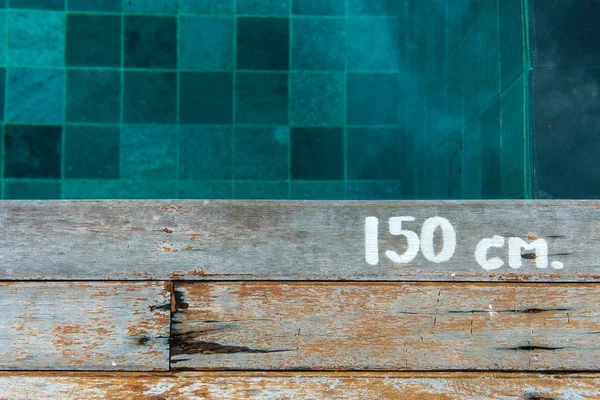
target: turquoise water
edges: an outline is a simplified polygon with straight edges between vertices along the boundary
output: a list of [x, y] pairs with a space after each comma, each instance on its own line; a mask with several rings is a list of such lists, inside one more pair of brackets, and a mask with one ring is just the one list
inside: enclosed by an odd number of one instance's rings
[[369, 199], [528, 198], [529, 192], [526, 5], [522, 0], [8, 0], [0, 14], [0, 72], [3, 130], [2, 199], [212, 198], [237, 199]]

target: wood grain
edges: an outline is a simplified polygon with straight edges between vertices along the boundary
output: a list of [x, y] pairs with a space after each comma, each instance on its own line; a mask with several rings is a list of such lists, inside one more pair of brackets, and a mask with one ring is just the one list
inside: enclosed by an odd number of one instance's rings
[[467, 400], [500, 399], [532, 400], [571, 399], [600, 399], [600, 377], [596, 374], [552, 375], [526, 374], [508, 374], [440, 373], [418, 374], [384, 373], [355, 373], [351, 374], [335, 373], [318, 374], [300, 373], [292, 374], [228, 373], [190, 373], [170, 374], [62, 373], [0, 373], [0, 399], [22, 400], [37, 399], [115, 399], [185, 400], [192, 399], [219, 400], [226, 399], [236, 400], [259, 399], [286, 400], [299, 399], [322, 400], [370, 399]]
[[592, 284], [558, 284], [411, 283], [323, 283], [297, 282], [205, 283], [183, 283], [176, 286], [176, 312], [173, 316], [171, 364], [174, 369], [299, 370], [515, 370], [532, 371], [555, 370], [596, 370], [600, 357], [600, 309], [596, 300], [600, 297], [600, 286]]
[[[600, 201], [472, 201], [365, 202], [147, 201], [5, 201], [0, 204], [0, 280], [145, 280], [361, 280], [478, 281], [600, 281]], [[409, 264], [396, 264], [385, 256], [386, 249], [403, 253], [407, 245], [404, 238], [388, 234], [387, 220], [395, 216], [414, 216], [416, 221], [404, 223], [404, 227], [418, 232], [425, 219], [436, 216], [447, 218], [457, 230], [457, 250], [449, 261], [442, 263], [429, 262], [421, 253]], [[523, 266], [517, 270], [506, 265], [494, 271], [485, 271], [475, 260], [474, 252], [480, 240], [496, 235], [508, 238], [513, 236], [528, 241], [538, 238], [547, 240], [551, 260], [565, 263], [562, 270], [536, 268], [535, 254], [523, 252]], [[368, 215], [379, 218], [380, 263], [370, 266], [365, 259], [365, 219]], [[490, 257], [501, 257], [506, 264], [507, 250], [490, 249]], [[440, 247], [440, 238], [435, 235], [436, 249]]]
[[9, 370], [164, 370], [168, 369], [171, 290], [160, 282], [115, 282], [111, 283], [51, 282], [8, 283], [0, 283], [0, 307], [2, 314], [0, 325], [0, 369]]

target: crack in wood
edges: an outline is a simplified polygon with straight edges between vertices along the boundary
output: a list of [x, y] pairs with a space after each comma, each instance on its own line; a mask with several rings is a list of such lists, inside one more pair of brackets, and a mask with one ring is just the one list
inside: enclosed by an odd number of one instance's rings
[[570, 348], [571, 347], [558, 347], [548, 346], [526, 345], [522, 345], [524, 346], [504, 347], [498, 347], [497, 350], [504, 350], [525, 351], [533, 351], [537, 350], [548, 351], [552, 351]]
[[[201, 354], [234, 354], [239, 353], [262, 354], [288, 352], [296, 351], [298, 349], [257, 349], [246, 346], [230, 345], [224, 345], [219, 343], [197, 340], [190, 340], [189, 337], [194, 335], [180, 335], [186, 337], [182, 339], [179, 335], [173, 336], [173, 343], [171, 349], [171, 356]], [[177, 362], [177, 360], [173, 360], [173, 362]]]
[[[570, 311], [573, 309], [564, 307], [548, 308], [542, 308], [530, 307], [532, 308], [518, 309], [507, 309], [493, 310], [497, 313], [532, 313], [555, 312], [559, 312]], [[482, 310], [450, 310], [440, 313], [445, 314], [459, 314], [482, 313], [490, 313], [489, 309]], [[437, 315], [441, 312], [419, 312], [399, 311], [398, 314], [409, 315]]]

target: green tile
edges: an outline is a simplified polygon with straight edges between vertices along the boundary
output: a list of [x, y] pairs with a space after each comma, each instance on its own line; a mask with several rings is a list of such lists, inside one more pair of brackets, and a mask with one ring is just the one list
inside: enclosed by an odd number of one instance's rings
[[498, 2], [499, 6], [500, 36], [500, 56], [502, 88], [505, 88], [519, 76], [525, 70], [524, 63], [525, 51], [524, 46], [523, 17], [522, 0], [503, 0]]
[[346, 0], [293, 0], [293, 6], [292, 13], [296, 15], [326, 16], [341, 16], [345, 15], [345, 6]]
[[116, 67], [121, 67], [121, 24], [122, 20], [121, 16], [108, 14], [104, 15], [80, 14], [69, 13], [67, 17], [66, 52], [66, 63], [70, 66], [80, 66], [101, 67], [105, 66]]
[[0, 14], [0, 65], [7, 65], [7, 12], [1, 9]]
[[481, 142], [481, 133], [478, 119], [475, 119], [465, 127], [464, 134], [463, 167], [463, 178], [462, 182], [463, 192], [462, 198], [466, 199], [481, 199], [482, 195], [482, 165]]
[[230, 181], [206, 181], [180, 180], [178, 183], [178, 199], [232, 199], [233, 186]]
[[11, 125], [6, 125], [4, 136], [4, 178], [48, 178], [61, 179], [62, 133], [62, 128], [57, 126]]
[[366, 182], [348, 181], [346, 185], [346, 200], [398, 200], [403, 198], [401, 182], [393, 181], [376, 181]]
[[400, 123], [400, 115], [403, 97], [401, 76], [397, 74], [367, 73], [349, 73], [347, 79], [347, 123], [353, 125], [396, 125]]
[[294, 126], [314, 127], [319, 126], [344, 126], [344, 115], [345, 75], [342, 73], [313, 73], [303, 72], [303, 73], [291, 73], [290, 100], [290, 123]]
[[287, 73], [247, 73], [237, 72], [235, 92], [236, 94], [236, 123], [241, 124], [284, 125], [288, 125], [289, 98], [288, 77]]
[[123, 2], [123, 8], [125, 13], [157, 14], [177, 14], [179, 7], [179, 0], [127, 0]]
[[405, 142], [404, 137], [405, 133], [402, 130], [394, 128], [352, 128], [347, 131], [347, 174], [349, 180], [402, 180], [403, 169], [400, 163], [402, 159], [402, 153]]
[[22, 9], [49, 10], [64, 10], [65, 6], [65, 0], [9, 0], [9, 8]]
[[[177, 18], [161, 16], [131, 15], [127, 15], [124, 20], [125, 38], [124, 52], [125, 60], [124, 58], [125, 67], [130, 68], [156, 68], [163, 69], [167, 68], [172, 69], [177, 68], [178, 62], [177, 54], [178, 52], [178, 29]], [[148, 0], [142, 0], [144, 3]]]
[[[196, 126], [180, 126], [179, 158], [179, 179], [196, 181], [211, 180], [227, 180], [232, 179], [233, 169], [233, 131], [232, 127], [194, 125]], [[245, 149], [239, 149], [241, 152]]]
[[126, 179], [147, 180], [156, 179], [175, 179], [177, 176], [178, 128], [174, 126], [142, 125], [127, 125], [121, 127], [121, 178]]
[[64, 122], [65, 92], [65, 71], [61, 69], [43, 68], [8, 68], [8, 74], [6, 96], [6, 120], [10, 122], [56, 124]]
[[65, 18], [63, 13], [39, 11], [34, 12], [24, 11], [8, 12], [8, 38], [7, 61], [8, 65], [27, 66], [63, 66], [65, 50]]
[[305, 18], [297, 17], [292, 19], [292, 69], [297, 70], [344, 70], [345, 66], [346, 48], [345, 19], [341, 18]]
[[121, 12], [123, 0], [68, 0], [68, 7], [70, 11], [80, 11], [91, 12], [95, 11], [100, 12]]
[[450, 156], [449, 175], [449, 197], [452, 199], [460, 199], [462, 196], [462, 187], [463, 155], [463, 142], [462, 131], [453, 133], [449, 140], [449, 146], [448, 151]]
[[297, 200], [343, 200], [345, 197], [345, 183], [342, 181], [292, 181], [290, 189], [290, 199]]
[[179, 26], [180, 32], [180, 68], [184, 69], [205, 70], [228, 70], [233, 68], [234, 52], [234, 19], [231, 17], [209, 18], [205, 17], [185, 16], [180, 18]]
[[239, 127], [235, 129], [234, 177], [238, 180], [279, 180], [288, 179], [289, 161], [289, 137], [290, 133], [288, 127], [261, 127], [257, 128], [245, 127]]
[[160, 124], [171, 124], [176, 122], [177, 118], [177, 74], [173, 72], [128, 71], [124, 74], [123, 117], [124, 123], [135, 124], [153, 123]]
[[115, 199], [120, 197], [121, 189], [121, 182], [118, 180], [77, 180], [72, 179], [63, 181], [62, 190], [62, 199], [68, 199], [81, 200], [90, 199]]
[[481, 172], [482, 186], [482, 197], [486, 199], [497, 199], [501, 198], [501, 167], [500, 163], [501, 129], [501, 107], [500, 96], [480, 115], [481, 152], [482, 158]]
[[183, 124], [231, 124], [233, 117], [233, 73], [229, 72], [180, 72], [180, 117], [179, 121]]
[[402, 2], [397, 0], [347, 0], [348, 14], [351, 15], [386, 16], [397, 16], [400, 14], [400, 10], [402, 6]]
[[498, 20], [497, 2], [489, 1], [461, 43], [467, 62], [463, 67], [464, 96], [465, 102], [464, 106], [465, 118], [468, 122], [477, 115], [500, 91], [500, 66]]
[[293, 0], [236, 0], [238, 14], [247, 15], [261, 15], [259, 16], [275, 15], [282, 16], [289, 15], [290, 9], [290, 2]]
[[252, 18], [237, 18], [237, 68], [240, 70], [289, 70], [290, 35], [289, 18]]
[[39, 180], [31, 181], [12, 181], [4, 181], [4, 199], [17, 200], [46, 200], [61, 199], [61, 181], [43, 181]]
[[235, 199], [274, 200], [284, 200], [289, 198], [288, 182], [284, 181], [242, 181], [238, 182], [235, 182]]
[[118, 194], [115, 198], [120, 199], [171, 199], [176, 198], [176, 180], [165, 180], [153, 179], [151, 180], [124, 180], [120, 181], [120, 190]]
[[502, 181], [502, 197], [506, 198], [513, 197], [519, 198], [523, 193], [526, 193], [526, 143], [527, 137], [524, 131], [525, 116], [524, 112], [525, 104], [525, 89], [524, 80], [522, 77], [506, 89], [502, 96], [502, 140], [501, 159]]
[[400, 58], [398, 52], [398, 44], [397, 39], [399, 35], [398, 18], [348, 18], [347, 23], [348, 46], [347, 65], [348, 70], [355, 71], [398, 71]]
[[67, 92], [66, 113], [67, 121], [72, 122], [120, 123], [121, 90], [121, 75], [119, 71], [113, 70], [87, 70], [69, 69], [67, 72]]
[[183, 13], [210, 14], [233, 14], [234, 10], [234, 0], [217, 0], [219, 1], [211, 0], [179, 0], [180, 4], [180, 12]]
[[291, 132], [291, 168], [290, 166], [291, 179], [302, 180], [338, 180], [344, 178], [344, 130], [341, 128], [293, 128]]
[[65, 127], [65, 147], [64, 164], [65, 168], [64, 175], [66, 179], [118, 179], [120, 166], [120, 131], [118, 126], [100, 126], [70, 125]]

